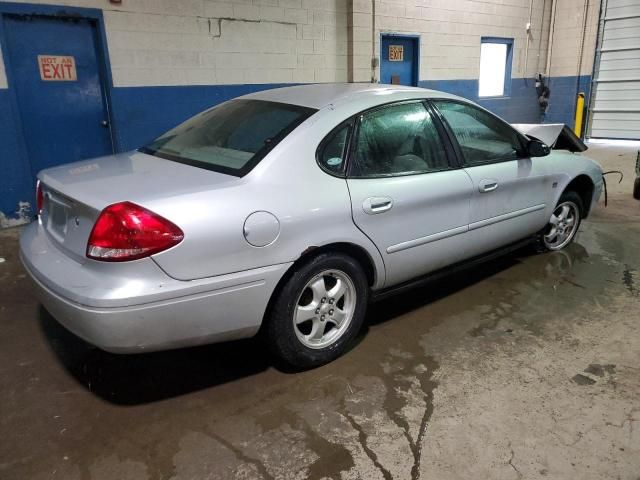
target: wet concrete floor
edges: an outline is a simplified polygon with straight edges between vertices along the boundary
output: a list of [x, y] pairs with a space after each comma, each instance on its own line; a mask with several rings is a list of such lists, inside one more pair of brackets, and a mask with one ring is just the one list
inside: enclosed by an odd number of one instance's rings
[[639, 479], [640, 467], [640, 204], [630, 196], [635, 148], [594, 145], [589, 153], [608, 169], [623, 169], [628, 177], [619, 185], [610, 179], [610, 207], [599, 204], [571, 247], [559, 253], [537, 255], [525, 250], [371, 306], [367, 327], [350, 353], [330, 365], [304, 373], [287, 372], [276, 367], [260, 345], [252, 340], [192, 349], [135, 356], [116, 356], [97, 350], [65, 331], [38, 305], [17, 257], [17, 229], [0, 231], [0, 347], [0, 479], [315, 479], [602, 478]]

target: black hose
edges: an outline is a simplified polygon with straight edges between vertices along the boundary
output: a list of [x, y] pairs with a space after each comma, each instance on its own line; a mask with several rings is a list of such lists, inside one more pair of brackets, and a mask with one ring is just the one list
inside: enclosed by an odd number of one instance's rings
[[620, 171], [616, 171], [612, 170], [612, 171], [603, 172], [602, 175], [603, 182], [605, 195], [605, 207], [607, 206], [608, 202], [608, 196], [607, 185], [605, 175], [609, 174], [616, 173], [620, 175], [620, 178], [618, 183], [621, 183], [623, 179], [623, 173]]

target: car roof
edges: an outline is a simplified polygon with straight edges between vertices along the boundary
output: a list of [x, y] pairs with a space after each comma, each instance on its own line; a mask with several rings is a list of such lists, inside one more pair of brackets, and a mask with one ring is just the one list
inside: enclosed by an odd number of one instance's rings
[[342, 104], [360, 100], [366, 95], [380, 98], [379, 103], [387, 103], [392, 96], [394, 101], [406, 99], [421, 98], [448, 98], [465, 100], [454, 95], [434, 90], [398, 85], [377, 84], [369, 83], [324, 83], [322, 84], [309, 84], [270, 89], [246, 95], [240, 98], [277, 102], [290, 104], [317, 109], [321, 109], [329, 105]]

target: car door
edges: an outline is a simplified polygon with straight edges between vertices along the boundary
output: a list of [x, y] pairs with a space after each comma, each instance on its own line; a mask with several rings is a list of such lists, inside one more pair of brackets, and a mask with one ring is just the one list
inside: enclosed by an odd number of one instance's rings
[[465, 236], [469, 221], [469, 203], [472, 193], [472, 186], [469, 177], [462, 169], [454, 168], [450, 145], [446, 143], [442, 126], [422, 100], [386, 105], [366, 112], [357, 117], [356, 130], [351, 145], [347, 181], [352, 203], [352, 213], [355, 224], [375, 243], [384, 260], [386, 272], [386, 286], [396, 284], [455, 262], [464, 257]]
[[473, 256], [492, 250], [524, 238], [543, 228], [547, 220], [545, 209], [551, 196], [552, 180], [546, 167], [546, 162], [520, 156], [526, 145], [526, 139], [509, 125], [485, 110], [464, 102], [436, 99], [433, 103], [442, 116], [456, 144], [459, 157], [473, 184], [473, 192], [470, 209], [470, 217], [467, 253]]

